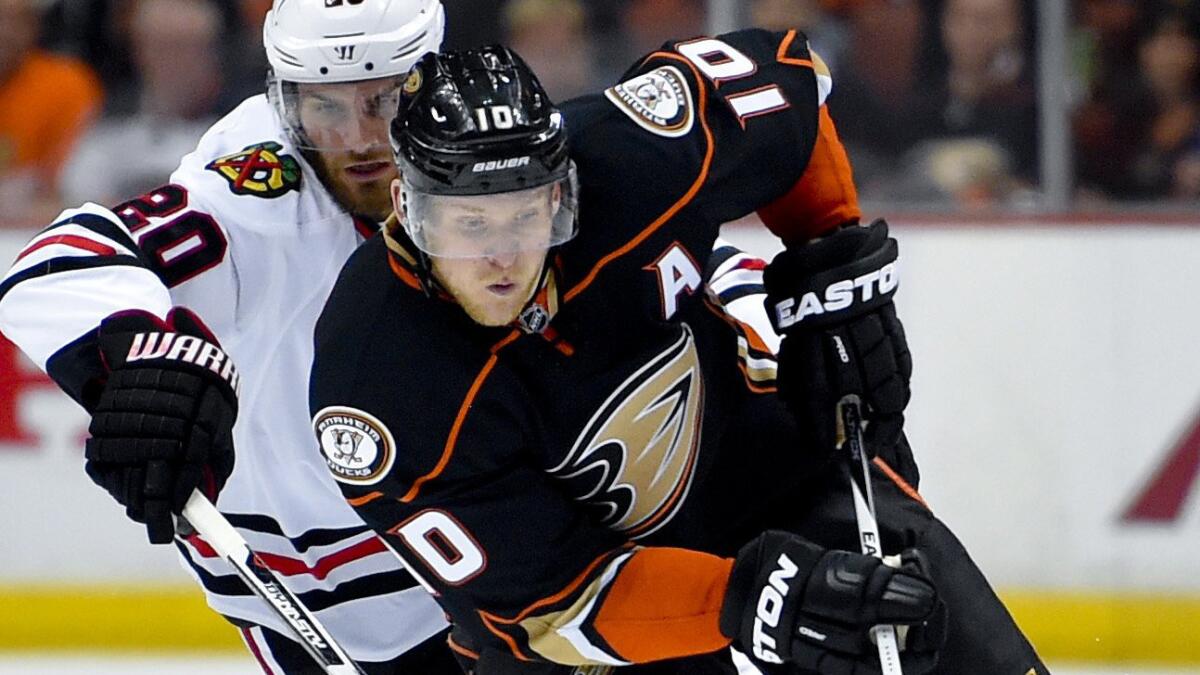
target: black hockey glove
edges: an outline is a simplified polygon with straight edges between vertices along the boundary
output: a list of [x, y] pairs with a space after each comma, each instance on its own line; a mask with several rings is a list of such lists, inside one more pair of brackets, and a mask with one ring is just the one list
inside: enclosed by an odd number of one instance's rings
[[764, 274], [767, 313], [782, 340], [778, 356], [778, 394], [797, 417], [800, 429], [811, 436], [814, 451], [829, 452], [836, 446], [837, 403], [846, 395], [857, 394], [865, 405], [867, 450], [873, 455], [879, 450], [895, 445], [903, 428], [903, 412], [910, 398], [911, 359], [902, 325], [896, 316], [892, 299], [898, 284], [896, 269], [897, 242], [888, 236], [887, 223], [879, 219], [868, 227], [846, 227], [816, 242], [780, 253], [767, 267]]
[[105, 319], [98, 330], [100, 349], [109, 374], [92, 416], [85, 452], [87, 475], [123, 505], [129, 518], [146, 525], [150, 543], [171, 543], [175, 529], [172, 514], [180, 512], [193, 489], [198, 487], [214, 500], [232, 471], [234, 463], [232, 429], [237, 413], [237, 370], [206, 327], [191, 312], [177, 307], [164, 322], [145, 312], [122, 312]]
[[793, 663], [808, 671], [832, 675], [864, 675], [881, 673], [878, 649], [869, 636], [870, 627], [882, 624], [898, 625], [903, 671], [908, 675], [926, 673], [934, 666], [945, 635], [946, 611], [924, 569], [923, 559], [914, 548], [903, 552], [901, 568], [894, 568], [873, 557], [844, 551], [824, 549], [794, 534], [769, 530], [742, 548], [736, 559], [720, 615], [720, 630], [756, 659], [769, 663]]

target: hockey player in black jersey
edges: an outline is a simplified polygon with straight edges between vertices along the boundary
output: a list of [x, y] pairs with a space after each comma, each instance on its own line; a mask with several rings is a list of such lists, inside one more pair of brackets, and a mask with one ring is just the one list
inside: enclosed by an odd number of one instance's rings
[[[320, 451], [347, 499], [436, 595], [454, 623], [452, 645], [472, 672], [601, 672], [625, 666], [636, 672], [732, 673], [731, 644], [767, 673], [879, 673], [879, 658], [867, 635], [873, 624], [901, 625], [905, 673], [1025, 675], [1047, 671], [960, 544], [887, 460], [907, 454], [900, 437], [912, 362], [894, 308], [896, 244], [883, 221], [862, 227], [847, 160], [823, 104], [831, 79], [801, 34], [745, 31], [665, 45], [604, 93], [555, 108], [521, 60], [502, 47], [424, 57], [413, 70], [392, 135], [402, 177], [391, 189], [399, 220], [358, 250], [343, 270], [318, 324], [310, 399]], [[718, 292], [703, 286], [704, 269], [727, 262], [709, 255], [721, 224], [756, 211], [787, 246], [764, 274], [770, 315], [784, 338], [777, 365], [758, 334], [729, 315]], [[835, 448], [835, 405], [844, 394], [857, 394], [866, 406], [883, 546], [893, 565], [859, 554], [851, 499]]]

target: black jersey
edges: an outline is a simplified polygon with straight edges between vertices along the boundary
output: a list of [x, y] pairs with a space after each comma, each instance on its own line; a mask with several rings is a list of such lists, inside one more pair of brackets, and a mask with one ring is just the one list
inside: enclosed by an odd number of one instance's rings
[[[710, 258], [720, 225], [796, 195], [798, 186], [829, 185], [806, 174], [815, 145], [831, 154], [828, 121], [821, 108], [829, 77], [800, 34], [742, 31], [720, 37], [673, 43], [645, 58], [618, 86], [562, 106], [581, 185], [579, 235], [554, 252], [538, 294], [513, 327], [487, 328], [473, 323], [457, 304], [424, 281], [413, 252], [400, 233], [366, 243], [347, 264], [319, 322], [310, 402], [322, 453], [349, 501], [438, 596], [470, 650], [500, 649], [521, 660], [622, 665], [722, 649], [729, 643], [716, 628], [732, 554], [793, 503], [809, 469], [792, 420], [775, 396], [772, 356], [752, 330], [732, 318], [705, 275], [730, 261]], [[834, 207], [773, 220], [789, 236], [803, 237], [856, 210], [851, 190], [819, 197]]]

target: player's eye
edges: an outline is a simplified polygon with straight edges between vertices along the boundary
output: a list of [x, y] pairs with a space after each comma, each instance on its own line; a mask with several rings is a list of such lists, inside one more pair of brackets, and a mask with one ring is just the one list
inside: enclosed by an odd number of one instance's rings
[[487, 222], [482, 218], [462, 218], [457, 221], [459, 232], [465, 235], [477, 237], [483, 235], [487, 229]]
[[327, 99], [312, 99], [309, 105], [310, 110], [316, 114], [326, 118], [337, 118], [343, 116], [345, 112], [345, 106], [338, 102]]
[[367, 110], [368, 114], [380, 117], [389, 117], [394, 114], [398, 107], [400, 99], [400, 89], [394, 89], [382, 93], [374, 97], [368, 101]]

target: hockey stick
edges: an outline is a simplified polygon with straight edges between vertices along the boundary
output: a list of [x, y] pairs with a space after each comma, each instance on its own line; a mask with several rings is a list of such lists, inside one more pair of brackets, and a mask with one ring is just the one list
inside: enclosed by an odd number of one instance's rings
[[[883, 556], [871, 483], [868, 459], [862, 434], [860, 401], [857, 396], [848, 395], [839, 402], [838, 408], [843, 444], [849, 443], [850, 461], [848, 468], [862, 553], [882, 559]], [[891, 625], [878, 625], [870, 629], [878, 648], [882, 675], [902, 675], [895, 627]], [[858, 462], [863, 484], [861, 489], [854, 475], [854, 462]]]
[[183, 508], [182, 515], [188, 524], [221, 556], [234, 567], [238, 574], [254, 593], [264, 600], [289, 628], [305, 649], [328, 675], [365, 675], [316, 618], [279, 580], [248, 546], [246, 542], [226, 519], [202, 493], [195, 489]]

